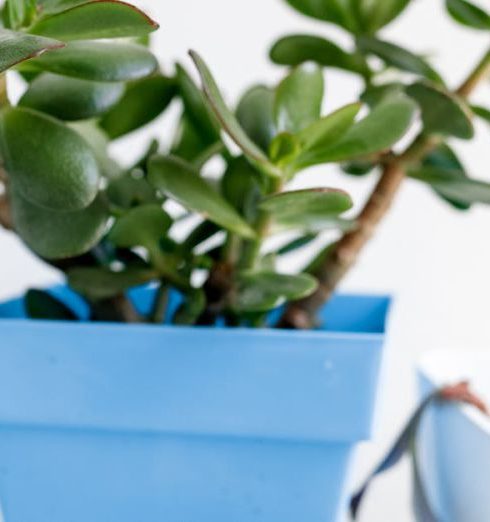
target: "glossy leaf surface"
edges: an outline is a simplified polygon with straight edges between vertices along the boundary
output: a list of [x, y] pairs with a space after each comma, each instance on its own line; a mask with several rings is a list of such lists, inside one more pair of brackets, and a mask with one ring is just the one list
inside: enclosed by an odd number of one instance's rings
[[72, 40], [133, 37], [145, 35], [157, 29], [158, 25], [139, 9], [126, 3], [114, 0], [92, 0], [79, 5], [72, 6], [56, 14], [43, 17], [29, 29], [32, 33], [65, 40]]
[[13, 217], [16, 230], [29, 247], [40, 256], [49, 259], [60, 259], [78, 256], [87, 252], [97, 244], [105, 233], [109, 217], [107, 209], [102, 200], [98, 198], [88, 207], [82, 210], [73, 212], [57, 212], [41, 208], [30, 203], [19, 195], [14, 193], [12, 197]]
[[156, 70], [158, 65], [155, 57], [145, 47], [127, 43], [99, 42], [71, 42], [61, 49], [50, 52], [30, 62], [31, 66], [57, 74], [95, 81], [103, 81], [112, 82], [136, 80], [150, 75]]
[[471, 139], [474, 135], [474, 128], [471, 119], [471, 112], [462, 100], [456, 96], [442, 89], [422, 83], [417, 83], [410, 86], [406, 89], [407, 94], [417, 101], [422, 111], [422, 118], [424, 126], [424, 130], [428, 133], [454, 136], [463, 139]]
[[296, 66], [309, 61], [315, 62], [320, 65], [326, 67], [333, 67], [361, 74], [368, 74], [369, 72], [365, 63], [356, 55], [345, 51], [334, 43], [321, 37], [297, 34], [282, 38], [275, 43], [270, 52], [270, 56], [273, 62], [282, 65]]
[[254, 237], [255, 233], [247, 223], [225, 199], [220, 195], [189, 165], [183, 161], [173, 157], [155, 156], [150, 161], [148, 179], [152, 185], [190, 210], [200, 213], [206, 218], [240, 235], [247, 237]]
[[117, 272], [105, 268], [93, 267], [80, 267], [71, 269], [67, 272], [68, 283], [74, 290], [87, 297], [93, 299], [107, 299], [118, 295], [123, 294], [131, 288], [143, 285], [155, 280], [158, 276], [157, 272], [146, 268], [131, 267]]
[[100, 115], [116, 104], [124, 93], [124, 84], [114, 82], [96, 82], [61, 76], [48, 73], [43, 73], [33, 81], [20, 101], [18, 105], [38, 110], [63, 120], [72, 121], [92, 118]]
[[0, 28], [0, 73], [22, 62], [39, 56], [45, 52], [60, 48], [64, 46], [62, 42], [55, 40], [13, 31], [2, 28]]
[[173, 99], [176, 93], [176, 87], [175, 83], [172, 79], [159, 75], [141, 79], [129, 84], [121, 100], [108, 112], [101, 119], [100, 124], [110, 138], [114, 139], [124, 135], [145, 125], [159, 116], [169, 105]]
[[55, 119], [29, 109], [11, 108], [3, 110], [0, 117], [1, 148], [8, 172], [16, 189], [27, 200], [39, 206], [54, 210], [77, 210], [88, 206], [96, 197], [99, 187], [99, 169], [94, 155], [88, 144], [74, 131]]
[[320, 117], [324, 91], [324, 85], [323, 74], [320, 68], [312, 64], [305, 64], [294, 69], [277, 87], [274, 105], [274, 113], [276, 125], [279, 132], [288, 132], [295, 133], [300, 131], [315, 121]]

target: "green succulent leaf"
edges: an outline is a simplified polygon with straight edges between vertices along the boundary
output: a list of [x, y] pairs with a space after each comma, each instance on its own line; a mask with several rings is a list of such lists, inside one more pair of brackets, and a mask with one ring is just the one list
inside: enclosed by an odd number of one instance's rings
[[308, 35], [297, 34], [284, 37], [277, 41], [272, 48], [270, 52], [271, 61], [280, 65], [296, 66], [309, 61], [317, 63], [321, 66], [341, 69], [363, 75], [369, 75], [369, 70], [364, 60], [359, 56], [355, 54], [346, 52], [336, 44], [321, 37]]
[[418, 102], [422, 112], [422, 118], [425, 132], [432, 134], [448, 135], [464, 139], [471, 139], [474, 135], [474, 129], [471, 117], [471, 112], [463, 100], [451, 93], [441, 88], [422, 83], [416, 83], [406, 88], [406, 93]]
[[31, 33], [60, 39], [65, 41], [70, 40], [98, 39], [109, 38], [136, 37], [145, 35], [157, 29], [159, 25], [144, 13], [135, 7], [126, 3], [115, 0], [92, 0], [79, 5], [72, 6], [61, 12], [43, 17], [29, 29]]
[[12, 191], [12, 206], [15, 229], [28, 246], [41, 257], [48, 259], [61, 259], [79, 256], [89, 251], [100, 241], [106, 230], [109, 217], [109, 213], [102, 199], [98, 198], [87, 208], [73, 212], [56, 212], [39, 207], [30, 203], [19, 194]]
[[333, 23], [342, 27], [354, 33], [358, 31], [358, 22], [354, 14], [350, 0], [286, 0], [287, 3], [303, 14], [312, 18]]
[[74, 312], [61, 301], [45, 291], [36, 289], [29, 289], [25, 295], [24, 304], [26, 314], [30, 319], [41, 320], [75, 321], [78, 319]]
[[371, 108], [375, 107], [377, 105], [386, 101], [391, 98], [395, 97], [396, 98], [403, 94], [405, 87], [405, 85], [399, 82], [390, 82], [390, 83], [368, 86], [361, 96], [361, 100]]
[[31, 110], [22, 108], [6, 108], [0, 115], [1, 150], [10, 177], [16, 189], [27, 200], [37, 205], [48, 209], [62, 211], [77, 210], [87, 207], [95, 198], [99, 189], [99, 168], [91, 148], [77, 133], [57, 120]]
[[253, 230], [228, 202], [221, 197], [196, 171], [193, 167], [182, 160], [174, 157], [154, 156], [150, 161], [148, 179], [152, 185], [190, 210], [200, 213], [207, 219], [218, 224], [231, 231], [245, 237], [253, 238], [255, 234]]
[[405, 97], [399, 97], [388, 100], [377, 106], [364, 118], [350, 128], [338, 141], [323, 149], [319, 149], [314, 153], [306, 154], [298, 159], [298, 167], [302, 168], [312, 165], [340, 161], [345, 161], [360, 158], [388, 150], [403, 137], [411, 125], [416, 109], [416, 103]]
[[354, 103], [343, 107], [332, 113], [316, 121], [304, 129], [297, 135], [302, 147], [304, 154], [311, 154], [316, 155], [333, 143], [337, 142], [355, 123], [355, 119], [361, 108], [361, 103]]
[[300, 236], [288, 242], [282, 246], [277, 250], [277, 255], [286, 255], [292, 253], [309, 245], [317, 239], [318, 235], [315, 233], [311, 233], [304, 235]]
[[262, 85], [258, 85], [251, 88], [244, 94], [239, 103], [236, 112], [236, 116], [240, 125], [254, 143], [260, 147], [262, 151], [267, 151], [273, 138], [276, 134], [276, 129], [274, 119], [274, 103], [275, 95], [274, 90]]
[[464, 172], [456, 169], [447, 169], [427, 166], [416, 169], [410, 171], [410, 176], [413, 178], [428, 184], [444, 197], [450, 200], [457, 201], [468, 205], [476, 203], [490, 204], [490, 183], [478, 180], [468, 178]]
[[184, 296], [184, 300], [179, 307], [176, 312], [173, 319], [173, 324], [181, 326], [190, 325], [194, 325], [200, 315], [204, 312], [206, 304], [206, 297], [204, 291], [201, 289], [193, 289], [192, 291], [188, 291]]
[[184, 68], [178, 64], [176, 68], [176, 78], [182, 100], [184, 105], [186, 117], [199, 134], [202, 142], [206, 145], [211, 145], [220, 140], [220, 125], [212, 109], [208, 106], [204, 95]]
[[398, 17], [405, 9], [409, 5], [411, 0], [357, 0], [363, 25], [369, 33], [373, 33], [380, 29]]
[[5, 26], [12, 29], [16, 30], [25, 26], [29, 26], [36, 15], [37, 8], [37, 4], [36, 0], [6, 0], [3, 10], [3, 15]]
[[[464, 179], [468, 179], [469, 178], [462, 163], [456, 153], [446, 144], [441, 144], [430, 153], [427, 155], [423, 162], [423, 167], [435, 168], [445, 170], [451, 170], [456, 175]], [[471, 203], [461, 200], [446, 196], [443, 191], [442, 193], [434, 186], [433, 188], [436, 193], [452, 206], [459, 210], [467, 210], [471, 207]]]
[[401, 47], [392, 43], [386, 42], [373, 37], [362, 36], [358, 38], [358, 45], [363, 52], [375, 55], [388, 65], [398, 69], [416, 74], [436, 83], [443, 84], [444, 82], [440, 76], [424, 59]]
[[464, 25], [475, 29], [486, 30], [490, 30], [490, 14], [472, 3], [465, 0], [446, 0], [446, 6], [449, 13], [454, 20]]
[[117, 104], [102, 117], [100, 125], [112, 140], [142, 127], [156, 118], [167, 109], [177, 92], [174, 80], [160, 75], [156, 75], [133, 82], [128, 85], [123, 96]]
[[270, 214], [274, 222], [274, 230], [279, 231], [296, 229], [317, 232], [330, 228], [346, 229], [351, 227], [352, 223], [346, 220], [338, 219], [340, 215], [352, 208], [352, 200], [348, 194], [340, 190], [324, 188], [309, 189], [285, 192], [265, 198], [260, 204], [260, 208]]
[[33, 81], [20, 101], [18, 105], [38, 110], [63, 120], [72, 121], [87, 119], [101, 115], [118, 102], [124, 91], [123, 83], [96, 82], [61, 76], [48, 73], [43, 73]]
[[288, 132], [295, 133], [300, 131], [315, 121], [320, 117], [324, 91], [324, 83], [323, 74], [320, 68], [316, 65], [309, 63], [296, 68], [277, 86], [274, 107], [274, 116], [277, 128], [279, 132]]
[[488, 123], [490, 123], [490, 109], [486, 108], [487, 107], [473, 105], [471, 108], [472, 112], [477, 116], [484, 121]]
[[118, 272], [107, 268], [95, 267], [76, 267], [68, 270], [67, 275], [68, 284], [73, 290], [90, 299], [99, 300], [108, 299], [118, 295], [123, 294], [132, 288], [146, 284], [158, 278], [158, 272], [147, 268], [131, 267]]
[[197, 129], [193, 122], [185, 112], [181, 116], [179, 122], [171, 149], [171, 155], [176, 156], [190, 163], [198, 162], [210, 145], [207, 141], [206, 137]]
[[153, 250], [168, 231], [172, 224], [172, 220], [159, 204], [146, 204], [132, 209], [118, 219], [111, 230], [108, 237], [110, 241], [119, 247], [126, 248], [130, 248], [140, 246]]
[[29, 62], [29, 66], [39, 70], [45, 70], [56, 74], [95, 81], [114, 82], [136, 80], [150, 75], [155, 72], [158, 66], [156, 59], [146, 48], [138, 45], [127, 43], [101, 42], [71, 42], [61, 49], [52, 51]]
[[106, 194], [111, 204], [126, 210], [143, 205], [159, 203], [160, 202], [154, 189], [148, 182], [146, 178], [140, 175], [136, 176], [132, 170], [125, 175], [111, 181], [107, 188]]
[[209, 69], [201, 57], [193, 51], [190, 52], [191, 56], [200, 74], [202, 81], [205, 95], [210, 107], [214, 112], [224, 129], [229, 135], [249, 158], [265, 168], [269, 165], [268, 159], [263, 152], [248, 136], [226, 104], [216, 83]]
[[256, 218], [256, 204], [260, 197], [258, 174], [256, 170], [243, 156], [232, 159], [228, 164], [221, 181], [221, 191], [226, 200], [242, 215], [246, 217], [249, 222]]
[[51, 51], [63, 47], [64, 43], [56, 40], [35, 36], [0, 28], [0, 73], [20, 63], [37, 57], [47, 51]]
[[105, 133], [97, 124], [97, 120], [85, 120], [68, 123], [69, 127], [79, 134], [91, 148], [97, 162], [102, 175], [109, 180], [118, 178], [122, 176], [124, 171], [121, 167], [109, 154], [109, 138]]
[[263, 271], [256, 272], [250, 271], [240, 273], [238, 280], [238, 291], [233, 305], [233, 309], [238, 312], [266, 312], [275, 308], [281, 305], [286, 301], [300, 299], [312, 294], [317, 289], [318, 285], [317, 280], [308, 274], [290, 275], [280, 274], [275, 272]]
[[277, 165], [285, 168], [289, 165], [292, 165], [300, 153], [301, 151], [301, 144], [297, 136], [288, 132], [280, 132], [273, 140], [269, 148], [269, 156], [272, 162]]

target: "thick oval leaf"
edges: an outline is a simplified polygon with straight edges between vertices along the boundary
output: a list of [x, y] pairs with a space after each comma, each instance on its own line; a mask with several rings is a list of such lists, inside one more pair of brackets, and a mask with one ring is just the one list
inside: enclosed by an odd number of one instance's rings
[[361, 0], [361, 6], [363, 24], [367, 31], [371, 33], [375, 32], [389, 23], [399, 16], [409, 4], [411, 0]]
[[415, 179], [425, 182], [446, 198], [452, 200], [468, 204], [477, 203], [490, 204], [490, 184], [483, 181], [467, 178], [465, 172], [453, 169], [446, 169], [435, 167], [422, 167], [415, 170], [410, 171], [410, 176]]
[[124, 171], [122, 167], [109, 155], [109, 140], [106, 134], [99, 127], [96, 120], [86, 120], [82, 121], [72, 122], [67, 125], [82, 137], [92, 150], [98, 164], [102, 175], [109, 180], [118, 178], [122, 176]]
[[319, 232], [326, 229], [335, 228], [345, 230], [351, 228], [352, 222], [337, 218], [343, 213], [352, 208], [353, 203], [349, 195], [339, 190], [320, 188], [322, 189], [308, 189], [281, 193], [264, 199], [260, 204], [260, 208], [270, 213], [274, 223], [273, 228], [275, 232], [286, 230], [300, 230], [312, 232]]
[[290, 275], [280, 274], [273, 272], [261, 271], [263, 272], [243, 272], [239, 275], [238, 282], [238, 289], [236, 297], [233, 304], [233, 310], [240, 312], [266, 312], [275, 308], [281, 305], [286, 301], [300, 299], [312, 294], [317, 289], [318, 285], [317, 280], [308, 274]]
[[357, 32], [358, 28], [358, 23], [354, 14], [350, 0], [286, 0], [287, 3], [300, 12], [310, 17], [321, 20], [331, 22], [347, 29], [353, 32]]
[[211, 187], [190, 165], [177, 158], [171, 157], [155, 156], [150, 161], [148, 179], [151, 184], [187, 208], [203, 215], [208, 219], [242, 236], [252, 238], [256, 235], [253, 230], [241, 216], [235, 211], [233, 207], [218, 194]]
[[363, 75], [369, 75], [369, 70], [365, 62], [358, 56], [354, 54], [348, 53], [332, 42], [321, 37], [299, 34], [285, 37], [277, 41], [270, 51], [270, 56], [272, 61], [281, 65], [296, 66], [309, 61], [315, 62], [321, 66], [338, 68]]
[[200, 136], [200, 141], [208, 145], [211, 145], [220, 140], [220, 125], [213, 112], [207, 104], [204, 95], [184, 68], [178, 64], [176, 68], [176, 77], [180, 93], [185, 109], [185, 117], [198, 132]]
[[155, 189], [150, 185], [145, 177], [133, 175], [133, 172], [130, 172], [125, 175], [110, 182], [107, 188], [106, 194], [111, 204], [121, 208], [129, 210], [131, 208], [151, 203], [152, 204], [161, 202], [157, 196]]
[[371, 108], [373, 108], [377, 105], [384, 102], [393, 97], [398, 97], [404, 93], [405, 86], [402, 82], [391, 82], [390, 83], [368, 86], [361, 96], [361, 100]]
[[322, 150], [316, 150], [301, 156], [298, 160], [298, 167], [302, 168], [312, 165], [336, 161], [343, 161], [355, 159], [388, 150], [403, 137], [411, 125], [416, 109], [416, 104], [406, 97], [401, 97], [390, 99], [374, 108], [369, 115], [351, 127], [337, 142]]
[[449, 135], [463, 139], [471, 139], [474, 135], [474, 129], [471, 117], [471, 112], [462, 99], [440, 88], [421, 83], [416, 83], [406, 88], [407, 94], [417, 101], [422, 111], [422, 118], [425, 132], [433, 134]]
[[145, 48], [136, 44], [105, 42], [72, 42], [61, 49], [53, 51], [31, 61], [29, 65], [39, 69], [67, 76], [96, 81], [103, 81], [112, 82], [136, 80], [150, 75], [159, 67], [156, 58]]
[[145, 125], [159, 116], [169, 105], [173, 99], [176, 93], [176, 87], [175, 83], [172, 79], [160, 75], [142, 79], [128, 85], [124, 95], [117, 105], [104, 115], [100, 122], [101, 127], [103, 128], [110, 138], [114, 139], [124, 135]]
[[12, 204], [15, 229], [30, 248], [40, 256], [47, 259], [59, 259], [79, 256], [87, 252], [100, 241], [105, 232], [109, 217], [107, 209], [101, 198], [97, 198], [90, 206], [82, 210], [73, 212], [57, 212], [41, 208], [30, 203], [19, 194], [14, 192], [12, 196]]
[[45, 52], [63, 47], [65, 43], [55, 40], [16, 32], [0, 28], [0, 73], [22, 62], [39, 56]]
[[371, 37], [362, 36], [358, 38], [358, 45], [364, 52], [373, 54], [389, 65], [401, 70], [410, 72], [426, 78], [436, 83], [444, 83], [440, 76], [424, 59], [397, 45]]
[[[432, 151], [423, 161], [423, 167], [433, 167], [445, 170], [451, 170], [462, 179], [469, 179], [464, 166], [455, 152], [446, 144], [441, 144]], [[459, 210], [467, 210], [471, 207], [471, 203], [449, 197], [438, 191], [436, 187], [433, 187], [436, 193], [452, 206]]]
[[88, 206], [95, 198], [99, 189], [99, 169], [94, 155], [89, 145], [75, 132], [57, 120], [28, 109], [10, 108], [4, 110], [0, 116], [1, 147], [7, 171], [14, 185], [24, 198], [31, 202], [48, 209], [64, 211], [81, 209]]
[[92, 118], [100, 115], [118, 102], [124, 91], [124, 84], [114, 82], [96, 82], [61, 76], [48, 73], [44, 73], [37, 77], [31, 84], [18, 104], [22, 106], [32, 108], [51, 115], [63, 120], [73, 121]]
[[230, 161], [224, 174], [221, 181], [221, 190], [224, 197], [238, 212], [246, 217], [249, 222], [255, 220], [257, 212], [257, 203], [260, 198], [260, 193], [258, 177], [258, 173], [250, 163], [242, 155]]
[[158, 278], [158, 274], [156, 271], [146, 268], [131, 267], [118, 272], [104, 268], [94, 267], [77, 267], [67, 271], [67, 278], [69, 286], [74, 290], [82, 295], [94, 300], [107, 299], [122, 294], [132, 288], [146, 284]]
[[247, 134], [263, 151], [267, 151], [272, 140], [276, 133], [276, 129], [274, 119], [274, 103], [275, 95], [274, 90], [262, 85], [258, 85], [253, 87], [246, 92], [240, 101], [236, 111], [236, 116], [241, 126]]
[[223, 97], [209, 69], [201, 57], [192, 50], [190, 54], [200, 74], [202, 81], [205, 95], [210, 107], [214, 112], [224, 129], [248, 157], [259, 164], [265, 167], [269, 164], [268, 159], [258, 146], [250, 139], [224, 101]]
[[75, 6], [53, 15], [43, 17], [30, 29], [31, 33], [60, 39], [65, 41], [71, 40], [114, 38], [142, 36], [158, 29], [158, 24], [137, 8], [126, 3], [114, 0], [93, 0]]
[[296, 135], [288, 132], [281, 132], [273, 140], [269, 148], [269, 156], [272, 162], [277, 165], [283, 167], [286, 175], [288, 165], [292, 165], [301, 151], [301, 144]]
[[197, 128], [185, 112], [181, 116], [175, 135], [171, 150], [171, 154], [193, 164], [200, 159], [207, 149], [211, 146], [206, 138]]
[[158, 245], [161, 238], [165, 236], [171, 225], [172, 221], [168, 214], [164, 211], [160, 205], [154, 204], [149, 204], [136, 207], [117, 219], [109, 235], [109, 240], [119, 247], [126, 248], [130, 248], [140, 246], [145, 247], [151, 250]]
[[26, 314], [28, 318], [38, 320], [74, 321], [78, 319], [74, 312], [61, 301], [56, 298], [46, 291], [34, 289], [27, 290], [24, 300], [24, 305]]
[[465, 0], [446, 0], [446, 7], [451, 16], [458, 22], [464, 25], [477, 29], [489, 31], [490, 27], [490, 14], [472, 3]]
[[361, 103], [354, 103], [349, 105], [345, 106], [313, 123], [302, 131], [297, 135], [301, 143], [303, 151], [307, 153], [316, 153], [336, 142], [341, 138], [354, 123], [355, 119], [361, 108]]
[[279, 85], [276, 90], [276, 94], [274, 106], [274, 115], [277, 128], [279, 132], [288, 132], [295, 133], [300, 131], [315, 121], [320, 117], [324, 91], [324, 83], [323, 74], [320, 68], [316, 65], [309, 63], [295, 68]]

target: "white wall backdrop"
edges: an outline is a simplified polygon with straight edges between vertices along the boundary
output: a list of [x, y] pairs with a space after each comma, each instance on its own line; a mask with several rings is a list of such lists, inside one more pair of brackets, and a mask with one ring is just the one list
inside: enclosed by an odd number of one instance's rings
[[[376, 440], [361, 449], [356, 473], [360, 476], [370, 467], [394, 435], [416, 400], [412, 366], [420, 353], [431, 348], [463, 349], [490, 346], [490, 209], [481, 207], [464, 214], [457, 213], [438, 200], [423, 186], [408, 181], [391, 214], [363, 256], [362, 261], [349, 276], [343, 285], [343, 289], [393, 293], [397, 297], [391, 324], [379, 426]], [[191, 66], [186, 54], [189, 47], [199, 50], [210, 64], [229, 99], [235, 101], [244, 88], [257, 81], [274, 83], [283, 71], [267, 62], [266, 51], [275, 38], [285, 33], [306, 31], [338, 37], [341, 43], [346, 37], [334, 28], [303, 18], [288, 8], [282, 0], [181, 0], [177, 1], [142, 0], [135, 2], [149, 11], [161, 24], [161, 30], [155, 40], [155, 48], [165, 68], [169, 70], [177, 59]], [[442, 0], [415, 0], [404, 19], [386, 29], [384, 36], [432, 57], [434, 62], [452, 84], [457, 84], [488, 44], [485, 37], [457, 26], [449, 20], [442, 8]], [[44, 285], [57, 280], [59, 276], [35, 260], [13, 236], [0, 230], [0, 299], [18, 293], [30, 285]], [[362, 519], [368, 522], [412, 522], [409, 512], [409, 476], [407, 466], [378, 481], [369, 499]], [[461, 142], [455, 144], [475, 177], [490, 179], [489, 145], [490, 128], [478, 127], [478, 140], [469, 145]], [[339, 176], [329, 168], [322, 168], [302, 177], [302, 184], [326, 183], [347, 189], [360, 205], [374, 180], [357, 180]], [[330, 110], [354, 99], [359, 89], [352, 76], [330, 71], [327, 75], [327, 94], [326, 109]], [[164, 139], [170, 116], [117, 145], [115, 152], [119, 157], [129, 159], [141, 149], [149, 135]], [[487, 84], [475, 97], [481, 102], [490, 102], [490, 88]]]

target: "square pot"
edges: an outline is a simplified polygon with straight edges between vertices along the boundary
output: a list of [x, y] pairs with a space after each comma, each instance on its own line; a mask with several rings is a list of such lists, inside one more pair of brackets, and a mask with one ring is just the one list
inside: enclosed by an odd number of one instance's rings
[[[335, 522], [345, 507], [345, 482], [354, 444], [370, 437], [389, 298], [370, 296], [337, 296], [323, 309], [324, 329], [313, 331], [291, 331], [54, 322], [25, 320], [22, 299], [0, 304], [0, 498], [7, 522]], [[56, 288], [52, 291], [84, 316], [83, 303], [66, 288]], [[140, 311], [150, 309], [152, 290], [137, 290], [131, 295]]]

